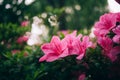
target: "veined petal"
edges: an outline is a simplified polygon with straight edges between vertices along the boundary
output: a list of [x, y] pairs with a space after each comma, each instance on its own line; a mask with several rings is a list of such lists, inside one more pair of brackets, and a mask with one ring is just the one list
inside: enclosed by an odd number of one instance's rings
[[52, 47], [50, 43], [45, 43], [47, 44], [43, 44], [41, 47], [42, 50], [45, 54], [54, 53], [54, 49], [53, 51]]
[[112, 48], [110, 52], [113, 56], [118, 56], [116, 55], [120, 54], [120, 46], [115, 46], [117, 47]]
[[83, 58], [85, 53], [81, 53], [78, 57], [77, 55], [77, 59], [80, 60]]
[[89, 41], [89, 37], [88, 36], [84, 36], [83, 38], [82, 45], [86, 48], [87, 48], [92, 46], [92, 42]]
[[51, 62], [56, 60], [60, 58], [59, 57], [51, 54], [51, 55], [48, 56], [46, 60], [47, 62]]
[[57, 36], [53, 36], [51, 42], [50, 43], [53, 50], [57, 53], [61, 52], [62, 47], [61, 46], [61, 42], [59, 37]]
[[98, 43], [104, 50], [108, 51], [112, 49], [113, 45], [113, 43], [111, 39], [107, 37], [101, 37], [98, 39]]
[[57, 36], [53, 36], [50, 43], [60, 43], [60, 38]]
[[116, 35], [113, 37], [113, 41], [116, 43], [120, 43], [120, 35]]
[[39, 60], [39, 62], [45, 61], [47, 59], [47, 55], [42, 56]]
[[67, 47], [59, 57], [65, 57], [69, 55], [68, 50], [68, 49]]
[[115, 34], [120, 35], [120, 26], [119, 24], [116, 28], [112, 29], [112, 30]]

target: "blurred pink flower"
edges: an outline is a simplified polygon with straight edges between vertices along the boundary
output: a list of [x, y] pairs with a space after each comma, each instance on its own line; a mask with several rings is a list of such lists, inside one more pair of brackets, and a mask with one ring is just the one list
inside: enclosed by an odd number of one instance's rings
[[[76, 38], [77, 31], [73, 31], [71, 34], [67, 34], [64, 39], [67, 43], [68, 50], [70, 55], [75, 54], [74, 50], [75, 51], [74, 49], [73, 42], [74, 42]], [[81, 36], [82, 36], [82, 35], [81, 34]]]
[[111, 61], [115, 61], [117, 58], [117, 56], [120, 52], [120, 46], [115, 46], [114, 48], [113, 43], [113, 42], [110, 38], [106, 37], [102, 37], [98, 39], [98, 43], [103, 49], [103, 51], [104, 55], [105, 55], [111, 59]]
[[41, 47], [41, 48], [45, 55], [39, 59], [40, 62], [46, 60], [47, 62], [51, 62], [56, 60], [62, 57], [68, 56], [68, 52], [67, 43], [63, 40], [60, 41], [59, 37], [55, 36], [53, 36], [51, 42], [49, 43], [43, 44]]
[[30, 21], [22, 21], [21, 24], [21, 26], [25, 27], [28, 26], [29, 22]]
[[120, 35], [120, 25], [117, 26], [113, 29], [112, 30], [115, 34]]
[[22, 36], [17, 39], [17, 43], [21, 44], [22, 43], [27, 41], [29, 37], [30, 36]]
[[112, 28], [116, 26], [116, 17], [117, 15], [113, 13], [107, 13], [109, 14], [105, 14], [101, 16], [99, 21], [95, 23], [94, 28], [95, 28], [94, 33], [97, 37], [101, 36], [105, 36], [108, 32], [109, 34], [109, 32]]
[[113, 37], [113, 41], [116, 43], [120, 43], [120, 25], [117, 25], [119, 26], [115, 26], [117, 27], [112, 30], [116, 35]]
[[20, 52], [20, 50], [15, 50], [17, 49], [11, 51], [13, 55]]
[[115, 35], [113, 38], [113, 40], [114, 42], [119, 44], [120, 42], [120, 35]]
[[74, 47], [73, 52], [78, 55], [77, 59], [80, 60], [83, 58], [87, 49], [87, 48], [92, 47], [92, 41], [91, 43], [88, 36], [84, 36], [81, 41], [81, 37], [83, 36], [80, 35], [74, 40], [73, 45], [73, 49]]
[[85, 80], [86, 75], [84, 73], [80, 75], [78, 79], [79, 80]]
[[[59, 37], [55, 36], [53, 36], [51, 42], [49, 43], [43, 44], [41, 48], [42, 50], [45, 54], [44, 56], [39, 59], [40, 62], [46, 60], [48, 62], [54, 61], [60, 58], [65, 57], [71, 55], [78, 55], [77, 59], [81, 60], [85, 54], [87, 48], [92, 47], [92, 41], [91, 43], [88, 36], [84, 36], [83, 39], [81, 34], [77, 36], [76, 35], [77, 31], [73, 31], [73, 33], [66, 35], [65, 38], [60, 41]], [[81, 39], [82, 37], [82, 41]]]

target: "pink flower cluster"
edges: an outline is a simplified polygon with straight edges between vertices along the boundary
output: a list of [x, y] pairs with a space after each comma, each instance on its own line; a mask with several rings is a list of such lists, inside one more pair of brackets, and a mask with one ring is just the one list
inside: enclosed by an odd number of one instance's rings
[[95, 34], [98, 40], [98, 44], [103, 48], [103, 53], [107, 56], [113, 61], [116, 60], [118, 54], [120, 54], [120, 13], [107, 13], [109, 14], [105, 14], [101, 16], [99, 21], [97, 22], [96, 23], [94, 28], [95, 28], [94, 34]]
[[21, 24], [22, 27], [25, 27], [29, 25], [29, 21], [25, 20], [27, 21], [22, 21]]
[[17, 43], [22, 44], [22, 43], [27, 41], [29, 37], [30, 36], [21, 36], [17, 39]]
[[[20, 52], [22, 51], [15, 49], [11, 51], [12, 55], [14, 55], [18, 53], [22, 53]], [[28, 52], [24, 52], [24, 57], [27, 57], [28, 56]]]
[[100, 45], [103, 49], [103, 51], [104, 55], [105, 55], [110, 58], [111, 61], [115, 61], [117, 59], [117, 55], [120, 54], [120, 46], [116, 45], [118, 46], [114, 46], [114, 44], [112, 40], [113, 39], [111, 39], [107, 37], [102, 37], [98, 39], [98, 44], [100, 44]]
[[77, 36], [76, 35], [77, 31], [72, 32], [74, 33], [68, 34], [66, 35], [64, 39], [60, 40], [61, 39], [57, 36], [53, 36], [50, 43], [46, 43], [41, 46], [41, 48], [45, 55], [40, 58], [39, 60], [40, 62], [43, 61], [47, 60], [45, 61], [50, 62], [51, 62], [64, 57], [71, 55], [78, 55], [77, 58], [79, 60], [81, 60], [84, 56], [87, 48], [91, 47], [92, 45], [92, 41], [91, 43], [88, 36], [84, 36], [83, 39], [81, 34]]

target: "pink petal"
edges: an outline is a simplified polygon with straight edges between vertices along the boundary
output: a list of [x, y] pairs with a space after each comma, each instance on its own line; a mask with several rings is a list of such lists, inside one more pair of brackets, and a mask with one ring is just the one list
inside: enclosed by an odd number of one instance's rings
[[116, 43], [120, 43], [120, 35], [116, 35], [113, 37], [113, 41]]
[[[116, 26], [116, 20], [117, 22], [116, 18], [116, 14], [114, 13], [115, 14], [111, 13], [107, 13], [109, 14], [105, 14], [101, 16], [99, 22], [96, 22], [94, 26], [95, 26], [95, 32], [94, 32], [96, 36], [104, 36], [108, 33], [109, 33], [110, 30]], [[97, 31], [98, 31], [98, 32], [97, 33]]]
[[72, 45], [73, 47], [72, 54], [74, 54], [79, 55], [82, 51], [83, 49], [79, 38], [76, 38], [73, 43]]
[[80, 40], [82, 38], [82, 34], [80, 34], [76, 37]]
[[72, 54], [73, 47], [72, 43], [73, 45], [74, 40], [76, 37], [76, 35], [77, 31], [74, 31], [73, 33], [66, 35], [64, 39], [63, 39], [66, 43], [67, 41], [68, 53], [71, 54]]
[[92, 46], [92, 42], [89, 41], [89, 37], [88, 36], [84, 36], [83, 39], [82, 44], [84, 47], [85, 48], [91, 47]]
[[45, 54], [54, 53], [54, 49], [53, 51], [52, 47], [50, 43], [45, 43], [47, 44], [43, 44], [41, 47], [42, 50]]
[[77, 55], [77, 59], [80, 60], [83, 58], [85, 53], [81, 53], [78, 57]]
[[85, 80], [86, 75], [84, 74], [82, 74], [80, 75], [78, 80]]
[[50, 43], [52, 48], [56, 54], [60, 54], [62, 50], [62, 45], [59, 37], [57, 36], [53, 36], [51, 42]]
[[106, 54], [110, 59], [111, 61], [115, 61], [117, 58], [118, 54], [120, 54], [120, 46], [117, 46], [113, 48], [110, 50], [110, 53]]
[[117, 46], [113, 48], [112, 49], [110, 52], [113, 56], [118, 56], [116, 55], [120, 54], [120, 46]]
[[49, 55], [46, 60], [48, 62], [52, 62], [58, 59], [59, 59], [59, 57], [54, 55]]
[[42, 56], [39, 60], [39, 62], [45, 61], [47, 59], [47, 55]]
[[77, 32], [75, 29], [70, 35], [72, 36], [76, 36]]
[[67, 47], [59, 57], [65, 57], [69, 55], [68, 50], [68, 49]]
[[120, 25], [115, 28], [111, 30], [115, 33], [115, 34], [120, 35]]
[[120, 22], [120, 12], [119, 12], [117, 13], [116, 14], [116, 19], [117, 21], [115, 22]]
[[60, 38], [57, 36], [53, 36], [50, 43], [58, 43], [59, 45], [60, 41]]
[[113, 48], [113, 43], [111, 39], [107, 37], [101, 37], [99, 38], [98, 39], [98, 43], [103, 49], [107, 51], [111, 50], [112, 46]]
[[61, 42], [62, 51], [63, 50], [67, 48], [67, 43], [65, 39], [64, 38]]

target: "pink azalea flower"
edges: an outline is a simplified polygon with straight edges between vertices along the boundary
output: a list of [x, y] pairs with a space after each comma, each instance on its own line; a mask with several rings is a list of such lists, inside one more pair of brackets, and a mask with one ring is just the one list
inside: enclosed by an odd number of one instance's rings
[[17, 39], [17, 43], [21, 44], [22, 43], [27, 41], [28, 40], [28, 36], [22, 36]]
[[22, 23], [21, 21], [21, 26], [25, 27], [28, 26], [29, 22], [30, 21], [23, 21]]
[[81, 35], [79, 36], [74, 40], [73, 45], [73, 49], [74, 47], [73, 52], [78, 55], [77, 59], [80, 60], [84, 57], [85, 53], [87, 48], [92, 47], [92, 42], [89, 41], [89, 37], [88, 36], [84, 36], [82, 40], [81, 39], [82, 36]]
[[116, 43], [120, 43], [120, 25], [117, 25], [119, 26], [115, 26], [117, 27], [112, 30], [116, 35], [113, 37], [113, 41]]
[[97, 37], [101, 36], [105, 36], [108, 32], [109, 34], [109, 32], [112, 28], [116, 26], [116, 17], [117, 15], [113, 13], [107, 13], [109, 14], [105, 14], [101, 16], [99, 22], [96, 22], [95, 24], [95, 28], [94, 33]]
[[112, 40], [110, 38], [106, 37], [102, 37], [98, 39], [98, 43], [103, 49], [103, 51], [104, 55], [105, 55], [111, 59], [111, 61], [115, 61], [117, 57], [117, 56], [120, 52], [120, 46], [115, 46], [114, 48]]
[[56, 60], [62, 57], [68, 56], [68, 52], [67, 43], [63, 40], [60, 41], [59, 37], [55, 36], [53, 36], [51, 42], [49, 43], [43, 44], [41, 47], [41, 48], [45, 55], [39, 59], [40, 62], [46, 60], [47, 62], [51, 62]]
[[116, 13], [113, 13], [117, 16], [115, 16], [116, 18], [116, 22], [120, 22], [120, 12]]
[[78, 79], [79, 80], [85, 80], [86, 75], [84, 73], [80, 75]]
[[120, 35], [120, 25], [116, 26], [117, 27], [111, 30], [115, 33], [115, 34]]
[[69, 55], [78, 55], [77, 59], [81, 60], [85, 54], [87, 48], [91, 47], [92, 45], [93, 44], [89, 41], [89, 37], [88, 36], [84, 36], [82, 40], [80, 40], [82, 36], [81, 34], [76, 37], [76, 35], [77, 31], [74, 31], [74, 32], [65, 36], [65, 38], [60, 41], [59, 37], [55, 36], [54, 35], [50, 43], [43, 44], [41, 48], [42, 50], [45, 54], [44, 56], [39, 59], [40, 62], [46, 60], [47, 62], [51, 62], [63, 57], [65, 57]]
[[115, 35], [113, 38], [113, 40], [114, 42], [119, 44], [120, 42], [120, 35]]
[[[67, 43], [68, 50], [70, 55], [75, 54], [74, 49], [73, 42], [75, 41], [76, 37], [77, 31], [74, 31], [70, 34], [66, 35], [64, 39]], [[82, 35], [81, 36], [82, 38]]]
[[13, 55], [20, 52], [20, 50], [15, 50], [17, 49], [11, 51]]

